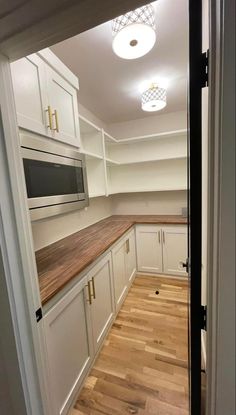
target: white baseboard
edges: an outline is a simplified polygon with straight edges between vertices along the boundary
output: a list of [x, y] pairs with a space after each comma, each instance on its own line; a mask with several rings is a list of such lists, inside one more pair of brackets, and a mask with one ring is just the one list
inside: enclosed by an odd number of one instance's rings
[[137, 271], [136, 277], [149, 276], [155, 277], [158, 278], [164, 278], [175, 279], [184, 281], [188, 280], [188, 277], [184, 276], [173, 275], [165, 274], [159, 274], [144, 272]]

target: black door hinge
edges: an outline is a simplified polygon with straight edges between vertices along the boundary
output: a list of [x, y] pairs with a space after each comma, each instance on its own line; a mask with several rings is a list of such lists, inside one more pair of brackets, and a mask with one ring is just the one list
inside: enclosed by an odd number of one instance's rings
[[201, 305], [201, 329], [206, 331], [207, 329], [207, 306], [205, 306]]
[[207, 87], [209, 84], [209, 50], [207, 50], [207, 52], [202, 53], [201, 58], [201, 77], [200, 75], [201, 88]]
[[187, 258], [185, 263], [182, 263], [182, 267], [186, 269], [186, 273], [189, 273], [189, 267], [190, 269], [189, 263], [189, 259]]
[[42, 318], [43, 317], [42, 312], [42, 308], [40, 308], [35, 312], [36, 316], [36, 321], [39, 322]]

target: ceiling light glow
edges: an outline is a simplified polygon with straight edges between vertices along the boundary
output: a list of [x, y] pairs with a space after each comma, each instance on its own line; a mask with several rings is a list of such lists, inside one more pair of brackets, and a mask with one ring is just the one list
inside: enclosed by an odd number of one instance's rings
[[162, 109], [166, 106], [166, 89], [158, 87], [156, 84], [152, 84], [147, 90], [142, 93], [142, 108], [144, 111], [151, 112], [158, 111]]
[[112, 21], [113, 45], [112, 43], [113, 50], [118, 56], [124, 59], [135, 59], [145, 55], [152, 49], [156, 41], [155, 22], [155, 11], [152, 4], [148, 4], [118, 17]]

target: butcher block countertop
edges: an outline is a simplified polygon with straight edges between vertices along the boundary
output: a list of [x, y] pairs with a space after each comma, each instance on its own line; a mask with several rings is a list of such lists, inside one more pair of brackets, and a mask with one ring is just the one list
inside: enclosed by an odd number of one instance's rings
[[42, 304], [44, 304], [63, 288], [67, 283], [75, 277], [101, 255], [127, 231], [135, 224], [186, 224], [188, 219], [181, 216], [165, 215], [115, 215], [100, 221], [86, 228], [43, 248], [36, 252], [36, 259]]

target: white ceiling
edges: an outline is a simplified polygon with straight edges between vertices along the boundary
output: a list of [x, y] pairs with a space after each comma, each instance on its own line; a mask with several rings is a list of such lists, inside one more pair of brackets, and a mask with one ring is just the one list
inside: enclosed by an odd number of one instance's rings
[[106, 123], [120, 122], [150, 116], [158, 113], [146, 113], [141, 110], [141, 94], [139, 88], [143, 81], [158, 78], [165, 78], [169, 84], [167, 91], [167, 106], [158, 114], [186, 110], [186, 102], [188, 51], [188, 0], [159, 0], [154, 3], [156, 11], [156, 22], [157, 40], [153, 49], [145, 56], [135, 60], [122, 60], [112, 52], [112, 45], [111, 22], [106, 23], [60, 43], [51, 48], [56, 55], [78, 76], [80, 81], [79, 102]]

